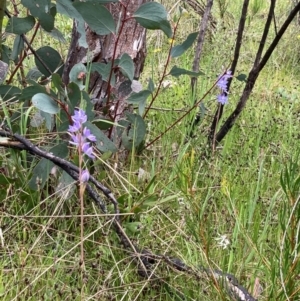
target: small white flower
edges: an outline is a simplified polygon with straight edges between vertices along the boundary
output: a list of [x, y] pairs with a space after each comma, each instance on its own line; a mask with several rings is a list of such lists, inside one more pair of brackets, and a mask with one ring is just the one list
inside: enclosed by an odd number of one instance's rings
[[226, 249], [230, 244], [230, 242], [228, 238], [227, 239], [227, 235], [218, 235], [220, 236], [214, 239], [218, 242], [218, 246], [224, 248], [222, 249]]

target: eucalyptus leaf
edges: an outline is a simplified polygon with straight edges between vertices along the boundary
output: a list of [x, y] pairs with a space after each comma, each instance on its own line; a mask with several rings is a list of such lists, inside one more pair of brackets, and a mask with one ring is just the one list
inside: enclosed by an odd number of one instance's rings
[[73, 5], [72, 6], [73, 1], [69, 0], [57, 0], [56, 2], [56, 6], [58, 13], [63, 14], [67, 16], [72, 19], [78, 20], [77, 29], [80, 35], [79, 41], [78, 42], [80, 47], [88, 48], [88, 45], [86, 41], [85, 23], [84, 20], [79, 12], [75, 9]]
[[[50, 172], [52, 168], [53, 166], [54, 168], [54, 163], [44, 158], [39, 161], [39, 162], [34, 168], [32, 177], [29, 182], [29, 188], [33, 190], [37, 190], [42, 189], [49, 177]], [[63, 142], [57, 145], [56, 145], [49, 150], [50, 153], [61, 158], [66, 158], [68, 154], [68, 148], [67, 143]]]
[[67, 43], [67, 42], [62, 33], [57, 28], [53, 28], [52, 30], [48, 32], [47, 31], [45, 32], [53, 38], [64, 44]]
[[60, 75], [56, 73], [52, 74], [52, 78], [51, 76], [52, 81], [51, 81], [53, 85], [60, 93], [64, 93], [64, 85], [63, 83]]
[[36, 68], [38, 67], [33, 67], [33, 68], [29, 70], [26, 76], [26, 80], [31, 80], [36, 81], [42, 76], [44, 75]]
[[34, 26], [35, 24], [35, 20], [33, 16], [28, 16], [24, 18], [20, 18], [12, 16], [9, 20], [7, 25], [6, 28], [6, 32], [13, 33], [19, 35], [24, 34], [31, 30]]
[[48, 95], [44, 93], [36, 93], [32, 98], [32, 103], [35, 107], [44, 112], [52, 114], [57, 114], [59, 111], [59, 107], [57, 103]]
[[30, 126], [36, 128], [40, 127], [43, 123], [44, 121], [44, 117], [41, 116], [41, 112], [40, 110], [36, 111], [30, 120]]
[[50, 8], [51, 2], [50, 0], [22, 0], [21, 3], [30, 10], [30, 14], [35, 17], [39, 19], [40, 24], [43, 29], [47, 31], [51, 31], [54, 27], [54, 21], [55, 13], [53, 13], [53, 7], [52, 9], [52, 13]]
[[107, 8], [102, 5], [98, 2], [74, 2], [73, 5], [76, 9], [81, 15], [85, 21], [90, 27], [92, 31], [93, 31], [99, 35], [105, 35], [115, 33], [116, 28], [115, 23], [113, 17]]
[[49, 132], [51, 132], [53, 129], [55, 124], [54, 115], [46, 112], [40, 111], [40, 114], [43, 119], [44, 117], [46, 127]]
[[67, 172], [63, 171], [59, 179], [58, 185], [57, 186], [55, 190], [56, 194], [58, 195], [60, 199], [65, 200], [70, 199], [75, 192], [76, 190], [76, 185], [71, 185], [77, 182], [75, 182], [75, 181]]
[[46, 32], [51, 32], [54, 28], [54, 17], [50, 14], [45, 13], [41, 13], [39, 17], [39, 20], [42, 27]]
[[14, 101], [20, 96], [21, 92], [21, 90], [17, 87], [10, 85], [0, 85], [0, 95], [2, 99], [2, 100], [7, 101]]
[[149, 78], [148, 81], [148, 89], [150, 92], [154, 92], [155, 88], [155, 86], [152, 78]]
[[240, 74], [235, 78], [238, 80], [242, 82], [246, 82], [247, 76], [248, 75], [242, 73]]
[[122, 137], [122, 142], [124, 146], [127, 150], [132, 150], [133, 148], [137, 148], [142, 143], [145, 138], [146, 132], [146, 125], [144, 119], [140, 116], [136, 114], [126, 113], [127, 117], [126, 122], [129, 124], [125, 130], [123, 130]]
[[127, 77], [130, 81], [132, 81], [134, 76], [134, 64], [132, 58], [126, 53], [124, 53], [120, 58], [118, 65], [123, 75]]
[[45, 13], [50, 11], [51, 0], [21, 0], [22, 5], [29, 9], [32, 16], [39, 17], [40, 13], [45, 12]]
[[68, 84], [68, 97], [70, 104], [71, 108], [70, 108], [73, 113], [75, 107], [79, 105], [81, 100], [81, 92], [79, 87], [76, 83], [72, 82]]
[[[102, 80], [108, 82], [109, 77], [111, 69], [111, 62], [107, 63], [109, 64], [100, 63], [96, 62], [97, 63], [92, 63], [91, 68], [91, 72], [97, 72], [102, 76]], [[115, 75], [113, 72], [110, 83], [111, 86], [115, 86]]]
[[9, 65], [10, 61], [11, 52], [12, 52], [11, 48], [3, 44], [2, 43], [1, 59], [2, 61], [8, 65]]
[[185, 41], [182, 44], [174, 46], [171, 51], [171, 57], [177, 57], [181, 56], [184, 52], [192, 46], [194, 42], [198, 35], [198, 32], [194, 32], [194, 33], [189, 34]]
[[61, 14], [65, 15], [72, 19], [75, 19], [79, 21], [83, 20], [83, 19], [81, 15], [75, 8], [72, 4], [73, 4], [73, 1], [71, 0], [56, 0], [56, 4], [57, 12]]
[[95, 135], [97, 139], [96, 143], [96, 147], [102, 152], [104, 153], [110, 151], [113, 153], [117, 152], [117, 149], [113, 142], [96, 126], [90, 123], [91, 122], [86, 122], [85, 125], [86, 125], [89, 130], [90, 128], [91, 133]]
[[21, 52], [24, 48], [24, 42], [23, 38], [19, 35], [18, 34], [15, 38], [13, 46], [13, 49], [11, 55], [11, 60], [15, 62], [16, 62], [17, 59]]
[[[35, 57], [35, 63], [39, 71], [43, 74], [48, 77], [49, 76], [56, 71], [62, 63], [62, 60], [60, 55], [56, 50], [49, 46], [46, 46], [39, 48], [36, 52], [40, 60]], [[46, 65], [49, 70], [49, 71], [46, 69], [44, 65]], [[43, 64], [39, 61], [42, 60], [44, 64]], [[48, 72], [51, 71], [51, 73]]]
[[181, 75], [186, 75], [196, 77], [202, 75], [204, 75], [204, 73], [200, 71], [199, 72], [195, 72], [191, 71], [181, 68], [180, 68], [176, 66], [174, 66], [169, 73], [169, 75], [171, 75], [175, 77], [179, 77]]
[[128, 97], [127, 101], [129, 104], [133, 104], [138, 105], [139, 115], [141, 116], [144, 114], [146, 103], [147, 98], [151, 95], [151, 92], [148, 90], [144, 90], [137, 93], [133, 93]]
[[82, 90], [85, 88], [84, 82], [86, 75], [87, 70], [85, 65], [81, 63], [76, 63], [72, 68], [69, 74], [70, 81], [78, 85], [79, 89]]
[[151, 91], [147, 90], [144, 90], [137, 93], [134, 93], [134, 92], [127, 98], [127, 102], [130, 104], [139, 104], [141, 102], [147, 101], [145, 100], [151, 95]]
[[46, 88], [43, 86], [37, 84], [35, 85], [29, 86], [23, 89], [19, 99], [21, 101], [29, 100], [30, 99], [35, 95], [39, 93], [46, 93]]
[[167, 12], [163, 5], [160, 4], [156, 2], [149, 2], [142, 4], [133, 15], [133, 16], [140, 25], [147, 29], [155, 30], [156, 29], [160, 29], [166, 34], [168, 38], [171, 38], [173, 33], [172, 34], [172, 29], [168, 20]]

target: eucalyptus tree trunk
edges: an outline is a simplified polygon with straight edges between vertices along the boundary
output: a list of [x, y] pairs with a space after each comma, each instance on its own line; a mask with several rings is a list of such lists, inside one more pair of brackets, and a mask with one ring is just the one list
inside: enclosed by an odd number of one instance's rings
[[[67, 85], [69, 82], [69, 73], [73, 66], [78, 63], [82, 63], [87, 65], [91, 63], [101, 63], [108, 64], [126, 52], [133, 60], [135, 69], [134, 74], [134, 79], [137, 80], [142, 72], [146, 55], [146, 30], [137, 23], [134, 18], [129, 18], [141, 5], [150, 0], [123, 0], [122, 5], [119, 3], [112, 3], [105, 6], [111, 13], [119, 30], [116, 35], [111, 34], [103, 36], [98, 35], [94, 32], [85, 23], [86, 40], [88, 47], [81, 46], [79, 27], [78, 21], [74, 21], [73, 26], [71, 43], [63, 74], [63, 82]], [[97, 72], [92, 72], [88, 80], [88, 91], [93, 102], [96, 115], [110, 120], [116, 124], [122, 119], [125, 119], [125, 113], [133, 109], [126, 104], [126, 99], [132, 91], [131, 82], [121, 74], [119, 70], [113, 70], [116, 80], [114, 86], [108, 85]], [[109, 139], [113, 141], [118, 150], [123, 152], [118, 157], [122, 160], [126, 158], [128, 153], [122, 146], [120, 133], [118, 134], [116, 125], [105, 133]]]
[[[80, 36], [78, 29], [78, 22], [74, 21], [73, 26], [71, 43], [63, 74], [63, 80], [66, 85], [69, 81], [69, 73], [74, 65], [80, 62], [84, 64], [94, 62], [109, 63], [115, 55], [114, 59], [118, 58], [121, 54], [126, 53], [134, 60], [135, 70], [134, 78], [138, 79], [143, 69], [146, 53], [146, 34], [145, 29], [138, 24], [134, 19], [129, 19], [121, 26], [123, 20], [128, 18], [137, 10], [139, 6], [148, 1], [146, 0], [123, 0], [122, 5], [119, 3], [111, 3], [106, 6], [112, 14], [116, 23], [121, 31], [118, 41], [116, 36], [112, 35], [100, 36], [95, 33], [86, 25], [85, 29], [86, 33], [86, 40], [88, 48], [82, 47], [79, 42]], [[95, 109], [101, 108], [101, 100], [105, 98], [109, 89], [106, 82], [104, 82], [99, 74], [93, 73], [89, 80], [89, 91], [91, 98], [95, 100]], [[117, 81], [113, 93], [122, 82], [127, 80], [118, 72], [115, 72]], [[124, 101], [117, 106], [119, 111], [124, 110]], [[122, 112], [117, 112], [118, 115]]]

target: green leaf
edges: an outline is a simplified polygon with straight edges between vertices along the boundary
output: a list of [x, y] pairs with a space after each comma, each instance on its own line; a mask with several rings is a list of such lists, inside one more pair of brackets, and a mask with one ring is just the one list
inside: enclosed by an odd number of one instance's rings
[[33, 67], [33, 68], [29, 70], [26, 76], [26, 80], [31, 80], [36, 81], [42, 76], [44, 75], [36, 68], [38, 67]]
[[29, 100], [32, 99], [33, 96], [39, 93], [46, 93], [46, 88], [37, 84], [36, 85], [30, 86], [27, 87], [23, 89], [19, 99], [21, 101]]
[[187, 38], [182, 44], [174, 46], [171, 51], [171, 57], [178, 57], [182, 55], [187, 49], [191, 47], [198, 35], [198, 32], [194, 32], [194, 33], [189, 34]]
[[96, 146], [100, 151], [104, 153], [110, 151], [113, 153], [114, 153], [118, 150], [117, 149], [113, 142], [108, 138], [105, 135], [98, 127], [89, 122], [86, 122], [85, 124], [88, 129], [90, 129], [91, 133], [95, 135], [97, 139]]
[[45, 124], [48, 131], [50, 132], [53, 128], [55, 124], [53, 116], [54, 115], [41, 111], [40, 112], [41, 117], [45, 120]]
[[81, 99], [81, 93], [80, 89], [76, 83], [72, 82], [68, 84], [68, 98], [71, 106], [70, 109], [72, 110], [68, 111], [73, 113], [75, 107], [78, 106], [79, 106]]
[[56, 0], [56, 4], [57, 12], [61, 14], [63, 14], [69, 17], [69, 18], [79, 20], [77, 21], [83, 20], [83, 19], [80, 13], [76, 10], [72, 4], [74, 2], [71, 0]]
[[51, 32], [54, 28], [54, 17], [50, 14], [45, 13], [41, 13], [38, 19], [39, 19], [41, 25], [43, 29], [47, 32]]
[[155, 86], [152, 78], [149, 78], [148, 81], [148, 89], [150, 92], [154, 92], [155, 88]]
[[247, 76], [246, 74], [240, 74], [235, 78], [238, 80], [242, 82], [246, 82]]
[[70, 199], [75, 192], [76, 190], [76, 185], [72, 185], [72, 184], [77, 183], [75, 181], [67, 172], [63, 171], [56, 188], [56, 194], [57, 194], [59, 198], [64, 200], [66, 199]]
[[83, 107], [85, 110], [88, 120], [93, 120], [95, 116], [94, 107], [93, 103], [92, 102], [89, 94], [85, 91], [81, 91], [81, 95], [82, 95], [81, 99], [81, 103], [83, 106]]
[[29, 9], [31, 14], [32, 15], [39, 18], [40, 13], [44, 12], [48, 12], [50, 9], [51, 0], [21, 0], [22, 5]]
[[130, 104], [138, 104], [139, 111], [139, 115], [141, 116], [144, 114], [146, 103], [147, 98], [151, 95], [151, 92], [148, 90], [144, 90], [137, 93], [134, 93], [134, 92], [128, 97], [127, 102]]
[[96, 119], [98, 120], [94, 120], [93, 123], [94, 124], [101, 130], [106, 130], [110, 129], [113, 125], [114, 124], [111, 120], [107, 119]]
[[3, 62], [5, 62], [8, 66], [10, 62], [11, 51], [11, 48], [10, 48], [7, 46], [3, 44], [2, 45], [1, 58]]
[[43, 123], [45, 119], [41, 115], [42, 112], [39, 110], [38, 110], [31, 116], [30, 121], [30, 126], [36, 128], [40, 127]]
[[176, 66], [174, 66], [169, 73], [169, 75], [171, 75], [175, 77], [179, 77], [181, 75], [195, 76], [198, 77], [196, 76], [204, 75], [204, 73], [200, 71], [199, 72], [195, 72], [180, 68], [179, 68]]
[[54, 27], [54, 19], [55, 13], [53, 10], [54, 7], [52, 7], [52, 12], [50, 8], [51, 2], [52, 1], [46, 0], [22, 0], [21, 3], [30, 10], [30, 14], [35, 17], [38, 18], [43, 29], [47, 31], [51, 31]]
[[78, 63], [73, 66], [69, 74], [70, 81], [73, 82], [78, 85], [79, 89], [82, 90], [85, 88], [84, 82], [86, 75], [87, 70], [85, 65], [81, 63]]
[[141, 227], [141, 222], [127, 222], [129, 223], [125, 223], [125, 226], [126, 230], [133, 234], [139, 232]]
[[147, 209], [147, 208], [152, 207], [156, 205], [157, 205], [158, 199], [158, 195], [154, 194], [152, 195], [147, 195], [142, 201], [140, 205], [140, 207]]
[[141, 5], [133, 15], [133, 16], [140, 25], [147, 29], [156, 30], [154, 29], [159, 29], [163, 31], [167, 36], [169, 38], [171, 38], [173, 33], [172, 34], [172, 29], [169, 22], [167, 18], [167, 12], [164, 7], [160, 4], [156, 2], [149, 2]]
[[53, 85], [57, 90], [58, 91], [63, 94], [64, 94], [64, 85], [63, 83], [60, 75], [56, 73], [54, 73], [53, 75], [52, 73], [51, 81]]
[[[111, 62], [107, 63], [109, 64], [99, 63], [92, 63], [91, 70], [91, 72], [97, 72], [102, 76], [102, 80], [108, 82], [109, 76], [111, 69]], [[113, 72], [110, 83], [111, 86], [115, 86], [115, 75]]]
[[[33, 175], [29, 182], [29, 188], [33, 190], [37, 190], [42, 189], [48, 179], [51, 170], [54, 165], [52, 162], [44, 158], [39, 161], [39, 162], [35, 167], [33, 171]], [[53, 154], [55, 156], [57, 156], [61, 158], [66, 158], [68, 154], [68, 149], [67, 145], [64, 141], [63, 143], [57, 145], [50, 149], [49, 152]]]
[[88, 45], [86, 41], [85, 23], [84, 20], [78, 11], [72, 6], [73, 1], [69, 0], [57, 0], [56, 2], [56, 6], [58, 13], [63, 14], [67, 16], [72, 19], [74, 19], [78, 21], [77, 28], [77, 30], [80, 35], [80, 37], [78, 43], [80, 47], [88, 48]]
[[15, 38], [13, 48], [11, 55], [11, 60], [15, 62], [18, 58], [19, 55], [24, 48], [24, 42], [23, 38], [19, 35], [18, 34]]
[[36, 93], [32, 98], [32, 103], [35, 107], [44, 112], [52, 114], [55, 114], [59, 112], [59, 107], [57, 103], [48, 95], [44, 93]]
[[136, 148], [143, 142], [146, 134], [146, 125], [142, 117], [136, 114], [133, 114], [127, 113], [127, 118], [126, 120], [129, 124], [122, 134], [122, 142], [125, 148], [132, 151], [133, 147]]
[[90, 27], [92, 31], [93, 31], [99, 35], [105, 35], [115, 33], [116, 28], [115, 23], [113, 17], [107, 8], [101, 5], [97, 2], [93, 3], [94, 2], [76, 2], [72, 4], [81, 15], [85, 21]]
[[[46, 46], [39, 48], [36, 52], [40, 59], [43, 61], [44, 65], [35, 57], [35, 63], [39, 71], [43, 74], [48, 77], [57, 70], [60, 65], [62, 64], [62, 60], [60, 54], [54, 49], [49, 46]], [[46, 65], [51, 72], [51, 73], [43, 66]]]
[[146, 100], [151, 94], [152, 93], [148, 90], [144, 90], [137, 93], [134, 93], [134, 92], [127, 98], [127, 102], [130, 104], [139, 104], [141, 102], [146, 101]]
[[35, 20], [33, 16], [28, 16], [24, 18], [19, 18], [12, 16], [9, 20], [6, 28], [6, 32], [13, 33], [19, 35], [26, 33], [31, 30], [34, 26], [35, 24]]
[[50, 31], [46, 33], [51, 36], [53, 38], [57, 40], [62, 43], [66, 44], [67, 42], [63, 35], [58, 29], [54, 28]]
[[0, 95], [2, 99], [2, 100], [7, 101], [14, 101], [18, 98], [21, 93], [21, 90], [17, 87], [9, 85], [0, 85]]
[[134, 74], [134, 64], [132, 58], [126, 53], [124, 53], [120, 58], [118, 65], [123, 75], [129, 79], [131, 81], [133, 80]]
[[2, 174], [0, 174], [0, 185], [6, 185], [13, 184], [15, 181], [15, 179], [9, 178]]

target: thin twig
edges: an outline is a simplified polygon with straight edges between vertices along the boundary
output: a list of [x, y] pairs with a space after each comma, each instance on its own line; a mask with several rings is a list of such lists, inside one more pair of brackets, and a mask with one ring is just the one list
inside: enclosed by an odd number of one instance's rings
[[[26, 34], [20, 34], [21, 38], [23, 39], [25, 43], [32, 53], [43, 66], [51, 75], [52, 73], [52, 72], [49, 68], [39, 56], [33, 48], [25, 35]], [[11, 16], [7, 9], [6, 8], [5, 13], [10, 20]]]
[[[238, 61], [240, 54], [241, 45], [242, 45], [243, 36], [245, 25], [247, 14], [249, 4], [249, 0], [245, 0], [242, 8], [240, 20], [238, 30], [236, 43], [235, 45], [234, 56], [230, 69], [233, 75], [235, 71]], [[214, 116], [214, 117], [210, 130], [208, 137], [209, 143], [212, 147], [215, 143], [217, 128], [219, 121], [222, 117], [224, 105], [218, 103], [218, 107]], [[230, 90], [230, 86], [233, 78], [229, 78], [227, 88], [228, 93]]]
[[[245, 106], [250, 94], [251, 94], [253, 88], [259, 74], [266, 64], [286, 30], [294, 18], [300, 10], [300, 3], [298, 3], [290, 13], [286, 20], [279, 30], [277, 35], [272, 42], [259, 63], [257, 67], [253, 67], [249, 74], [244, 90], [239, 102], [236, 107], [236, 108], [232, 113], [227, 119], [219, 131], [216, 136], [216, 142], [219, 143], [225, 136], [233, 126], [236, 120], [242, 111]], [[272, 3], [275, 2], [275, 0], [272, 0]]]

